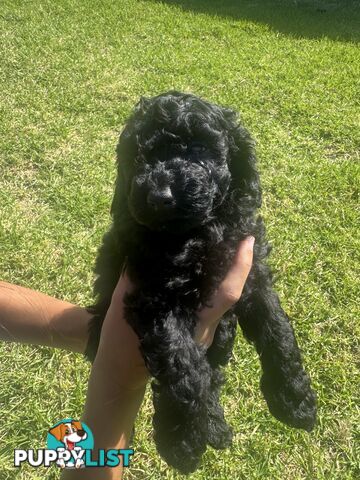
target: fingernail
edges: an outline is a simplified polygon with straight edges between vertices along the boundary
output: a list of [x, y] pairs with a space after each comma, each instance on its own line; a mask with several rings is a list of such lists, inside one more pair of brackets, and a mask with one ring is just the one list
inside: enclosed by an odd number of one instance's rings
[[255, 237], [253, 236], [249, 236], [245, 239], [246, 241], [247, 243], [248, 241], [249, 246], [253, 247], [255, 241]]

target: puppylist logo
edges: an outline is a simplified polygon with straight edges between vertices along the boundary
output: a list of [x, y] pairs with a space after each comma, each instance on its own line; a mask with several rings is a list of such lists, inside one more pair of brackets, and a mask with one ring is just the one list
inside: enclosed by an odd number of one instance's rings
[[104, 467], [116, 467], [120, 464], [121, 460], [124, 467], [128, 467], [130, 463], [130, 458], [134, 451], [133, 449], [108, 449], [110, 450], [99, 449], [96, 459], [93, 452], [94, 444], [94, 439], [90, 428], [84, 423], [70, 418], [62, 420], [49, 429], [47, 436], [47, 449], [35, 449], [24, 450], [18, 449], [14, 450], [14, 467], [20, 467], [24, 462], [34, 467], [44, 466], [49, 467], [54, 464], [63, 469], [65, 468]]

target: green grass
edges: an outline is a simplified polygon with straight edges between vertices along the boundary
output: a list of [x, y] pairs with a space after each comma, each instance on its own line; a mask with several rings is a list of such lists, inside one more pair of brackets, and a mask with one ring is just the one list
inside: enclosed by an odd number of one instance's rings
[[[359, 372], [356, 362], [359, 351], [359, 312], [356, 304], [359, 294], [359, 212], [358, 208], [359, 164], [359, 52], [358, 47], [360, 14], [355, 1], [192, 1], [87, 1], [83, 0], [35, 1], [4, 1], [0, 13], [0, 139], [0, 277], [82, 305], [91, 301], [92, 267], [101, 236], [109, 224], [109, 211], [115, 174], [114, 151], [118, 134], [132, 107], [141, 95], [153, 95], [172, 88], [193, 92], [240, 111], [244, 122], [257, 139], [264, 194], [263, 214], [274, 249], [271, 262], [278, 274], [277, 289], [295, 327], [306, 365], [319, 398], [319, 421], [311, 435], [282, 426], [269, 415], [258, 387], [260, 371], [255, 351], [239, 334], [223, 398], [227, 416], [236, 431], [233, 447], [222, 454], [209, 449], [193, 479], [347, 480], [360, 478], [358, 415]], [[60, 418], [81, 415], [89, 369], [82, 357], [42, 348], [0, 344], [0, 479], [42, 479], [46, 472], [27, 468], [17, 471], [12, 466], [13, 448], [43, 448], [48, 427]], [[151, 401], [148, 393], [137, 423], [136, 453], [127, 479], [180, 479], [156, 454], [151, 431]], [[53, 471], [48, 478], [58, 478]]]

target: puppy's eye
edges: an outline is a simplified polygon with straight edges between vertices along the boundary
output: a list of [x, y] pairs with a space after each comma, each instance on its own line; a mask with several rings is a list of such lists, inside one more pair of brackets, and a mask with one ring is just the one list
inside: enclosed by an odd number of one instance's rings
[[203, 152], [206, 151], [206, 147], [202, 144], [197, 142], [193, 142], [188, 146], [188, 150], [192, 153], [198, 154]]

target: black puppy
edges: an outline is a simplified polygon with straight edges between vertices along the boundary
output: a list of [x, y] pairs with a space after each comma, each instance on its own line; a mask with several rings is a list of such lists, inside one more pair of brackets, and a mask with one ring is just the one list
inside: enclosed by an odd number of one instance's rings
[[[289, 426], [311, 430], [316, 418], [315, 397], [304, 369], [293, 330], [272, 286], [272, 276], [265, 260], [270, 251], [262, 219], [256, 215], [262, 200], [253, 142], [247, 130], [240, 125], [233, 111], [207, 102], [193, 95], [172, 91], [150, 99], [142, 99], [136, 107], [120, 137], [117, 148], [118, 174], [112, 208], [113, 223], [100, 248], [95, 270], [98, 276], [94, 286], [98, 302], [90, 309], [94, 314], [87, 351], [88, 358], [93, 359], [97, 349], [102, 323], [121, 272], [125, 265], [129, 277], [135, 286], [135, 292], [125, 298], [126, 319], [140, 338], [142, 356], [154, 379], [152, 383], [155, 412], [153, 423], [158, 451], [168, 463], [184, 473], [194, 472], [208, 444], [215, 448], [225, 448], [231, 444], [232, 430], [225, 422], [223, 410], [219, 403], [220, 390], [224, 380], [222, 368], [230, 359], [238, 321], [247, 340], [255, 344], [262, 366], [261, 388], [271, 413]], [[197, 319], [196, 310], [209, 303], [211, 296], [229, 269], [240, 241], [250, 234], [255, 237], [253, 265], [240, 300], [221, 320], [212, 345], [208, 350], [195, 344], [193, 334]]]

